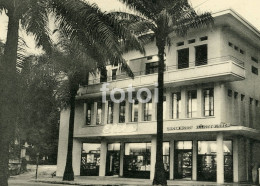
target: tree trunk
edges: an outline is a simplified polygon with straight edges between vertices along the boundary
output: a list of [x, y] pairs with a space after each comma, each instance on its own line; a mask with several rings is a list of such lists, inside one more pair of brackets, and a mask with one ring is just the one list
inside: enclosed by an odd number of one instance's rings
[[17, 56], [18, 40], [19, 20], [15, 13], [10, 10], [9, 9], [8, 16], [9, 17], [7, 38], [5, 47], [3, 59], [0, 65], [0, 148], [1, 146], [0, 155], [0, 186], [8, 186], [8, 174], [9, 152], [9, 144], [14, 134], [15, 125], [17, 113], [16, 105], [17, 99], [16, 90], [17, 86], [16, 71], [16, 64]]
[[156, 156], [155, 173], [153, 183], [153, 185], [167, 185], [167, 183], [163, 161], [163, 150], [162, 152], [163, 144], [163, 111], [164, 83], [164, 56], [165, 44], [165, 40], [160, 38], [157, 38], [156, 43], [158, 50], [159, 63], [158, 68], [158, 94], [157, 115], [157, 126], [156, 147]]
[[74, 174], [72, 162], [72, 157], [73, 141], [74, 125], [75, 107], [75, 97], [77, 93], [77, 90], [73, 84], [73, 82], [70, 82], [70, 110], [69, 127], [68, 144], [67, 157], [66, 161], [66, 165], [63, 177], [63, 180], [70, 181], [74, 181]]

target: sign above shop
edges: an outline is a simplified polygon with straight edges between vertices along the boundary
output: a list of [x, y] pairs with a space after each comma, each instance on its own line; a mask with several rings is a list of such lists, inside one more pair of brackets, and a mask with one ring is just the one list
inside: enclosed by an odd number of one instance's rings
[[167, 131], [183, 130], [193, 130], [208, 129], [224, 128], [227, 128], [231, 126], [229, 123], [223, 123], [223, 122], [219, 124], [215, 124], [209, 125], [211, 124], [203, 124], [186, 126], [179, 126], [171, 127], [167, 127]]
[[104, 134], [115, 133], [129, 133], [136, 132], [137, 130], [137, 124], [108, 124], [104, 126], [103, 131]]

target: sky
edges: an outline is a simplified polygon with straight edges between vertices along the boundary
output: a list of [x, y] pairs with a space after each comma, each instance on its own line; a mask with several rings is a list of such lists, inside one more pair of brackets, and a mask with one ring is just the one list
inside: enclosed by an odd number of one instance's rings
[[[259, 10], [260, 4], [260, 0], [190, 0], [190, 2], [195, 9], [199, 12], [203, 12], [208, 11], [213, 13], [222, 10], [228, 9], [232, 9], [234, 10], [243, 17], [249, 22], [253, 25], [259, 30], [260, 30], [260, 15]], [[117, 0], [85, 0], [90, 2], [91, 3], [95, 3], [104, 11], [109, 11], [118, 10], [125, 11], [126, 7], [123, 5]], [[20, 36], [26, 41], [28, 48], [29, 46], [28, 52], [31, 53], [39, 53], [41, 50], [35, 48], [35, 44], [34, 40], [32, 36], [28, 36], [25, 32], [20, 29]], [[0, 15], [0, 39], [4, 41], [5, 42], [8, 19], [5, 15]]]

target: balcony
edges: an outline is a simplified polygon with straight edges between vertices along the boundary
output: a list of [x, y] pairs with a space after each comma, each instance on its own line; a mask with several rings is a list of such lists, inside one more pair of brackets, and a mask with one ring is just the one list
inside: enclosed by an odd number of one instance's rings
[[[203, 64], [195, 67], [195, 62], [189, 64], [188, 68], [181, 68], [177, 66], [179, 65], [167, 66], [165, 69], [164, 79], [165, 87], [179, 86], [195, 84], [202, 83], [217, 82], [222, 81], [237, 81], [245, 79], [245, 73], [244, 62], [241, 61], [231, 56], [225, 56], [223, 57], [215, 58], [207, 60], [207, 64]], [[134, 72], [135, 76], [133, 80], [125, 74], [118, 75], [112, 79], [112, 77], [108, 77], [107, 82], [110, 84], [106, 87], [110, 90], [114, 88], [118, 88], [125, 89], [130, 85], [137, 89], [143, 87], [152, 87], [157, 81], [157, 73], [151, 74], [146, 74], [146, 71]], [[79, 95], [87, 94], [100, 93], [101, 84], [100, 79], [93, 79], [89, 81], [89, 85], [86, 87], [81, 87], [79, 91]]]

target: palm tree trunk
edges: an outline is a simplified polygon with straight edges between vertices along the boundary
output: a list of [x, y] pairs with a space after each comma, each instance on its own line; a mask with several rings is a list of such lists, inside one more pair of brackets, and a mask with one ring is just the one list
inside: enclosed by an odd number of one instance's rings
[[167, 183], [163, 161], [163, 153], [162, 149], [163, 145], [163, 106], [164, 78], [164, 56], [165, 44], [165, 40], [160, 38], [157, 38], [156, 45], [157, 43], [159, 60], [158, 71], [158, 94], [157, 115], [157, 122], [156, 151], [156, 156], [155, 173], [153, 183], [153, 185], [167, 185]]
[[0, 155], [0, 186], [8, 186], [8, 174], [9, 152], [9, 144], [14, 133], [16, 118], [16, 103], [17, 97], [15, 88], [17, 88], [16, 84], [16, 64], [17, 54], [18, 40], [19, 20], [12, 11], [8, 12], [9, 21], [8, 24], [8, 28], [7, 39], [5, 47], [4, 55], [0, 65], [0, 148], [1, 146]]
[[77, 89], [76, 91], [72, 82], [70, 82], [70, 110], [69, 127], [68, 143], [68, 147], [67, 156], [65, 169], [63, 177], [63, 180], [70, 181], [74, 181], [74, 174], [72, 162], [72, 158], [73, 140], [74, 126], [75, 108], [75, 97], [77, 93]]

